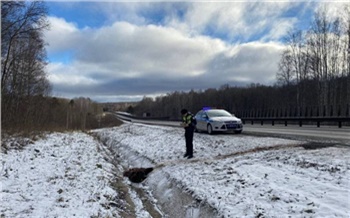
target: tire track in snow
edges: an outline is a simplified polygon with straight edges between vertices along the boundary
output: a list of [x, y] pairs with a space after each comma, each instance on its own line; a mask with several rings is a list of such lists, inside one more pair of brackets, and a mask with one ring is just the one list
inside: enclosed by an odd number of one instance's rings
[[212, 161], [225, 159], [238, 156], [242, 156], [248, 154], [266, 151], [277, 150], [279, 150], [291, 148], [301, 147], [304, 145], [302, 144], [292, 144], [288, 145], [284, 144], [285, 145], [276, 145], [263, 147], [259, 147], [243, 151], [234, 152], [229, 154], [224, 155], [216, 156], [212, 158], [199, 159], [185, 160], [177, 160], [165, 162], [158, 164], [154, 167], [154, 169], [163, 168], [161, 167], [169, 166], [182, 163], [191, 163], [208, 162]]

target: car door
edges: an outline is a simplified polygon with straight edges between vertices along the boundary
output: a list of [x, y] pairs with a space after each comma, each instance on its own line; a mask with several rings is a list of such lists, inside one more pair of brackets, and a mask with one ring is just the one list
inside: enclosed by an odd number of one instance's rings
[[205, 123], [205, 119], [203, 117], [203, 113], [204, 115], [203, 111], [199, 111], [201, 112], [198, 112], [196, 116], [197, 122], [197, 128], [198, 130], [202, 130], [202, 131], [206, 129], [203, 129], [203, 127]]
[[202, 115], [202, 118], [203, 122], [202, 127], [204, 131], [207, 131], [207, 125], [209, 121], [209, 118], [206, 112], [204, 111]]
[[206, 112], [204, 111], [203, 111], [200, 116], [201, 124], [200, 123], [200, 128], [202, 131], [206, 131], [207, 130], [208, 116]]

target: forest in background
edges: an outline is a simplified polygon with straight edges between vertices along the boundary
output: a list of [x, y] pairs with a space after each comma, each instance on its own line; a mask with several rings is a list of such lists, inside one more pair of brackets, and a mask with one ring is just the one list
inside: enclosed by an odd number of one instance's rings
[[279, 63], [279, 70], [276, 74], [276, 84], [272, 86], [267, 86], [259, 84], [251, 84], [245, 87], [231, 87], [228, 83], [217, 89], [212, 88], [203, 91], [175, 92], [154, 99], [146, 97], [135, 107], [129, 107], [128, 111], [138, 116], [149, 115], [155, 117], [169, 117], [173, 119], [180, 117], [179, 112], [183, 107], [195, 113], [203, 107], [210, 106], [225, 109], [239, 116], [266, 116], [262, 113], [255, 113], [259, 111], [280, 111], [284, 113], [302, 114], [302, 112], [308, 111], [314, 115], [319, 114], [326, 116], [348, 116], [350, 99], [350, 4], [338, 12], [336, 17], [330, 17], [326, 8], [321, 8], [316, 12], [308, 30], [291, 30], [284, 40], [286, 47], [281, 56]]

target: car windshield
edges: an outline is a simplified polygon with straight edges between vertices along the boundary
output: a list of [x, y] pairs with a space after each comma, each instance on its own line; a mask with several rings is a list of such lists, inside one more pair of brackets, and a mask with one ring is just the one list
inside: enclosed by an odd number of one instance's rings
[[226, 111], [224, 110], [208, 110], [207, 113], [208, 116], [211, 117], [232, 117], [232, 115]]

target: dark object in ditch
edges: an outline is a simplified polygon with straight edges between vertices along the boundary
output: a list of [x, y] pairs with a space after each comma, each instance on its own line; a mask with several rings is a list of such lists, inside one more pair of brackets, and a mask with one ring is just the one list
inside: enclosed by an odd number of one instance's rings
[[123, 176], [124, 176], [128, 177], [130, 181], [136, 183], [140, 183], [146, 179], [148, 174], [153, 171], [153, 168], [134, 168], [124, 171]]

